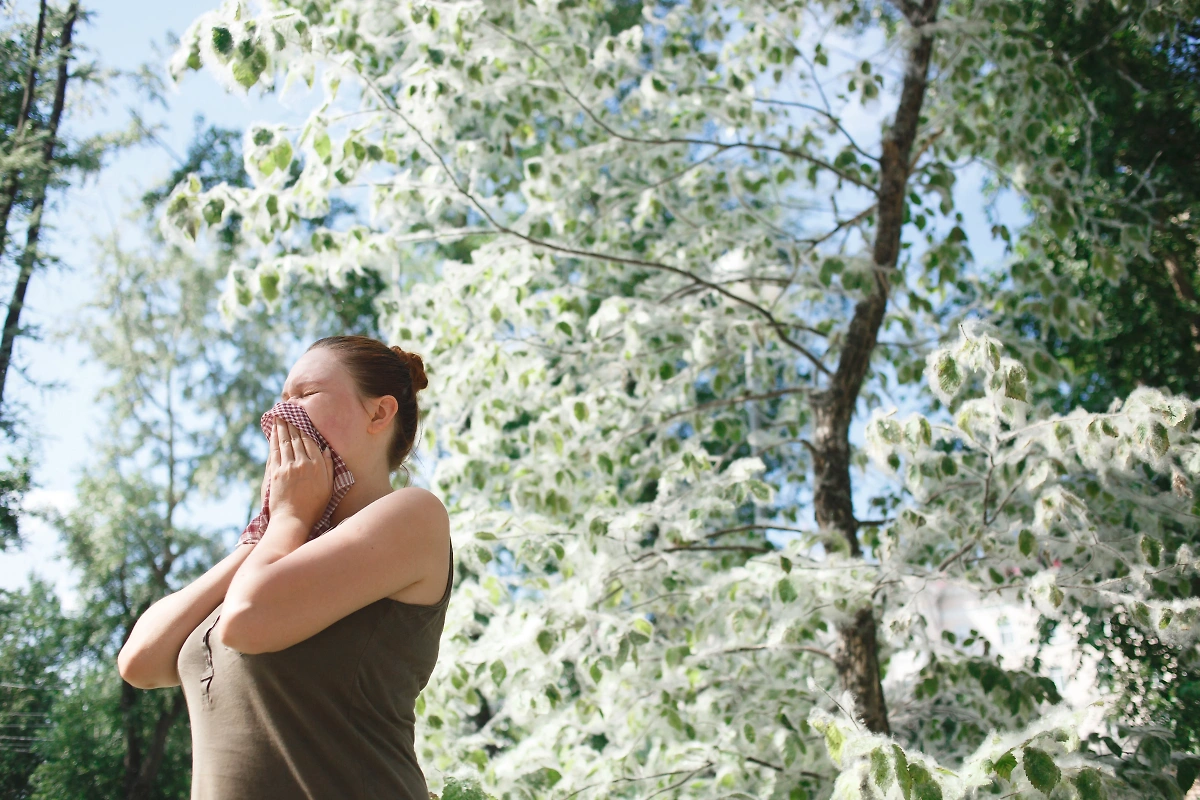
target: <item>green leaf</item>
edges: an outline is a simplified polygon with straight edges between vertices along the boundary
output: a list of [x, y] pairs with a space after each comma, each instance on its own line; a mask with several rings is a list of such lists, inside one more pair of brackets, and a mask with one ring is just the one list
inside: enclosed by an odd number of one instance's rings
[[870, 763], [872, 780], [879, 789], [886, 791], [891, 782], [892, 776], [888, 758], [881, 748], [874, 748], [870, 754]]
[[1020, 552], [1025, 556], [1029, 556], [1033, 551], [1036, 541], [1034, 534], [1028, 529], [1022, 529], [1019, 534], [1018, 539], [1018, 544]]
[[747, 722], [743, 728], [743, 734], [748, 742], [752, 744], [756, 741], [756, 735], [754, 727], [751, 723]]
[[1148, 564], [1153, 567], [1158, 567], [1160, 563], [1162, 546], [1160, 541], [1147, 535], [1142, 535], [1140, 543], [1140, 548]]
[[573, 410], [575, 418], [580, 421], [586, 420], [588, 416], [588, 409], [586, 404], [581, 401], [575, 401]]
[[685, 644], [676, 647], [668, 648], [665, 654], [665, 659], [668, 666], [678, 666], [686, 656], [690, 655], [691, 649], [689, 645]]
[[236, 81], [245, 88], [249, 88], [254, 85], [267, 66], [267, 54], [262, 48], [255, 48], [250, 57], [237, 60], [232, 69], [233, 75]]
[[278, 273], [273, 271], [259, 273], [259, 282], [263, 297], [268, 301], [271, 302], [278, 298], [279, 294], [278, 288], [280, 277]]
[[278, 170], [285, 170], [290, 166], [293, 155], [293, 150], [289, 141], [285, 138], [270, 152]]
[[1073, 780], [1079, 792], [1081, 800], [1106, 800], [1107, 794], [1102, 781], [1102, 774], [1094, 768], [1084, 768], [1077, 773]]
[[1147, 736], [1142, 739], [1137, 751], [1153, 769], [1160, 770], [1165, 769], [1171, 761], [1171, 744], [1165, 739], [1158, 736]]
[[904, 751], [897, 745], [893, 745], [893, 753], [896, 777], [904, 800], [910, 800], [911, 796], [913, 780], [909, 768], [908, 762]]
[[555, 635], [550, 631], [546, 630], [542, 630], [537, 636], [536, 640], [539, 647], [544, 654], [548, 654], [555, 642]]
[[945, 394], [952, 397], [956, 394], [963, 384], [964, 378], [956, 361], [950, 353], [944, 351], [939, 354], [935, 363], [935, 374], [940, 390]]
[[233, 38], [230, 31], [226, 28], [222, 27], [214, 27], [212, 30], [212, 40], [215, 51], [223, 56], [227, 56], [231, 54], [233, 49]]
[[493, 661], [490, 667], [491, 676], [495, 684], [498, 686], [504, 681], [507, 673], [505, 665], [502, 661]]
[[1166, 455], [1166, 453], [1171, 445], [1171, 441], [1166, 434], [1166, 426], [1161, 422], [1155, 421], [1150, 423], [1150, 434], [1146, 439], [1146, 444], [1150, 447], [1150, 451], [1160, 458]]
[[[1177, 763], [1176, 781], [1181, 791], [1186, 794], [1192, 787], [1198, 775], [1200, 775], [1200, 758], [1189, 757], [1181, 760]], [[1086, 797], [1082, 800], [1093, 800]]]
[[836, 765], [841, 766], [842, 749], [845, 743], [845, 736], [835, 724], [829, 724], [824, 731], [827, 748], [830, 757]]
[[643, 618], [638, 618], [633, 621], [633, 630], [629, 632], [629, 637], [633, 644], [638, 645], [644, 644], [651, 639], [653, 632], [653, 625], [647, 620]]
[[1025, 773], [1034, 787], [1038, 789], [1047, 797], [1060, 780], [1061, 772], [1051, 756], [1044, 751], [1033, 747], [1023, 747], [1022, 752], [1022, 760]]
[[1017, 760], [1013, 751], [1008, 751], [993, 764], [993, 771], [1006, 781], [1011, 780], [1011, 774], [1017, 765]]
[[1008, 369], [1005, 376], [1005, 393], [1006, 397], [1024, 402], [1027, 402], [1027, 388], [1026, 384], [1027, 374], [1024, 368], [1016, 364]]
[[223, 199], [215, 198], [207, 203], [203, 210], [203, 216], [207, 224], [211, 225], [215, 225], [219, 223], [222, 217], [225, 205]]
[[884, 418], [877, 421], [876, 428], [882, 438], [886, 441], [893, 444], [898, 443], [903, 439], [903, 432], [900, 424], [896, 421], [890, 418]]
[[313, 141], [313, 147], [318, 156], [324, 161], [330, 158], [332, 150], [332, 145], [331, 140], [326, 132], [321, 132]]
[[795, 601], [798, 597], [796, 590], [791, 581], [785, 577], [778, 582], [777, 587], [780, 598], [783, 602], [788, 603]]

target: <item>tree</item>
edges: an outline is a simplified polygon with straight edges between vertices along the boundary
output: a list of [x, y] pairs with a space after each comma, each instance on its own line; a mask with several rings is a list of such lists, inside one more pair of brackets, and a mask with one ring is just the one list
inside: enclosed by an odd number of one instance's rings
[[[1056, 144], [1077, 169], [1085, 167], [1124, 192], [1144, 180], [1156, 186], [1154, 203], [1147, 209], [1131, 208], [1131, 213], [1149, 212], [1152, 227], [1145, 255], [1129, 259], [1119, 279], [1088, 272], [1079, 277], [1080, 288], [1101, 318], [1094, 329], [1067, 335], [1028, 316], [1016, 322], [1044, 338], [1061, 365], [1069, 392], [1047, 385], [1045, 396], [1064, 412], [1077, 405], [1102, 412], [1140, 386], [1157, 386], [1195, 398], [1200, 392], [1196, 289], [1200, 224], [1197, 201], [1200, 162], [1191, 143], [1200, 138], [1200, 54], [1195, 20], [1200, 9], [1181, 10], [1175, 32], [1128, 26], [1131, 10], [1100, 2], [1079, 10], [1064, 2], [1027, 3], [1024, 13], [1039, 29], [1039, 45], [1073, 65], [1074, 76], [1090, 97], [1091, 123], [1086, 135], [1058, 132]], [[1099, 655], [1100, 678], [1122, 697], [1123, 722], [1131, 727], [1154, 726], [1173, 732], [1175, 750], [1194, 753], [1200, 745], [1196, 723], [1198, 666], [1195, 652], [1140, 630], [1127, 609], [1099, 605], [1083, 631], [1081, 644]], [[1059, 272], [1078, 271], [1081, 261], [1090, 257], [1093, 241], [1076, 236], [1067, 248], [1052, 248], [1048, 253]], [[1196, 543], [1183, 525], [1177, 532], [1194, 550]], [[1118, 215], [1125, 210], [1118, 204], [1106, 212]]]
[[[335, 275], [396, 262], [437, 242], [465, 242], [435, 280], [397, 279], [381, 299], [396, 341], [427, 356], [437, 398], [429, 433], [440, 454], [435, 480], [454, 510], [463, 578], [452, 608], [443, 666], [421, 703], [426, 761], [443, 770], [470, 763], [504, 796], [807, 796], [834, 788], [841, 794], [1044, 791], [1069, 781], [1083, 794], [1164, 793], [1163, 740], [1137, 732], [1113, 739], [1124, 759], [1108, 762], [1066, 733], [1078, 720], [1046, 713], [1058, 696], [1034, 670], [1008, 668], [977, 641], [927, 642], [913, 599], [936, 578], [1039, 601], [1051, 617], [1092, 604], [1130, 604], [1137, 624], [1191, 642], [1195, 603], [1159, 590], [1149, 566], [1181, 579], [1195, 567], [1170, 527], [1195, 479], [1190, 402], [1142, 391], [1112, 414], [1059, 418], [1031, 402], [1031, 372], [1057, 369], [1036, 339], [998, 339], [968, 320], [1027, 314], [1069, 336], [1091, 324], [1074, 275], [1055, 269], [1052, 253], [1086, 237], [1092, 266], [1113, 276], [1147, 249], [1156, 185], [1115, 186], [1063, 153], [1056, 138], [1088, 127], [1091, 97], [1017, 4], [995, 2], [697, 3], [274, 3], [260, 13], [241, 3], [201, 17], [183, 38], [175, 70], [207, 68], [230, 87], [322, 79], [325, 97], [299, 132], [264, 122], [248, 134], [249, 187], [179, 185], [167, 201], [164, 230], [182, 244], [235, 213], [262, 244], [255, 273], [232, 274], [246, 300], [273, 297], [283, 278]], [[993, 219], [993, 237], [1018, 243], [1021, 262], [974, 263], [975, 240], [953, 194], [956, 171], [973, 163], [1026, 200], [1036, 219], [1024, 236], [1020, 219]], [[869, 426], [885, 488], [874, 498], [854, 486], [853, 419], [894, 398], [928, 410], [903, 426], [883, 416]], [[348, 227], [303, 229], [337, 198], [368, 192], [373, 216]], [[1179, 29], [1173, 8], [1134, 4], [1123, 26], [1169, 36]], [[906, 650], [930, 656], [919, 683], [883, 688], [887, 660]], [[951, 708], [953, 725], [923, 727], [919, 711]], [[1104, 543], [1096, 564], [1073, 551], [1091, 535]], [[1087, 574], [1074, 584], [1057, 578], [1066, 563]], [[1135, 518], [1144, 539], [1118, 534], [1125, 518]], [[919, 391], [928, 356], [936, 398]], [[898, 700], [909, 710], [899, 726], [888, 705]]]
[[0, 49], [4, 56], [3, 91], [0, 95], [0, 257], [13, 248], [6, 248], [24, 225], [25, 243], [14, 258], [16, 269], [0, 340], [0, 427], [16, 451], [7, 453], [9, 467], [0, 473], [0, 550], [21, 542], [18, 525], [20, 501], [30, 486], [32, 464], [28, 453], [29, 443], [14, 402], [2, 402], [17, 338], [32, 333], [20, 324], [26, 293], [34, 272], [49, 260], [41, 245], [44, 211], [51, 190], [63, 186], [69, 175], [84, 175], [97, 169], [104, 152], [129, 140], [126, 136], [105, 134], [70, 141], [59, 132], [64, 113], [68, 113], [67, 90], [94, 86], [104, 80], [93, 64], [81, 59], [72, 40], [75, 24], [88, 16], [74, 1], [63, 12], [50, 6], [43, 0], [38, 4], [36, 23], [31, 24], [15, 19], [0, 35]]
[[[10, 300], [0, 345], [0, 401], [2, 401], [4, 385], [28, 285], [37, 261], [42, 217], [49, 180], [48, 172], [54, 162], [54, 152], [66, 97], [72, 34], [79, 10], [78, 3], [73, 0], [64, 17], [58, 43], [58, 61], [53, 103], [46, 129], [40, 138], [40, 157], [25, 168], [25, 182], [32, 201], [26, 233], [26, 243], [19, 261], [19, 274]], [[36, 61], [40, 54], [40, 39], [44, 29], [46, 8], [43, 1], [39, 9], [38, 40], [31, 62], [13, 149], [28, 149], [24, 134], [31, 101], [36, 91]], [[2, 208], [6, 228], [8, 213], [19, 185], [17, 175], [10, 175], [7, 180], [6, 195]]]
[[64, 655], [70, 648], [63, 645], [72, 639], [73, 631], [60, 606], [54, 587], [35, 575], [28, 588], [22, 591], [0, 591], [0, 675], [4, 676], [0, 689], [4, 698], [0, 722], [4, 737], [0, 741], [0, 789], [5, 797], [21, 800], [30, 797], [29, 779], [41, 760], [36, 751], [38, 745], [46, 740], [46, 730], [51, 724], [54, 699], [67, 677]]

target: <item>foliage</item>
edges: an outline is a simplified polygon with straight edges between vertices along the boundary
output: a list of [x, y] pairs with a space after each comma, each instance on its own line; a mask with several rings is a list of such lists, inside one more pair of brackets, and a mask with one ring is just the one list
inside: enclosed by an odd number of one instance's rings
[[[1200, 6], [1180, 3], [1171, 25], [1130, 26], [1127, 21], [1136, 10], [1109, 3], [1091, 3], [1080, 9], [1060, 0], [1023, 4], [1024, 13], [1035, 22], [1042, 48], [1072, 65], [1073, 76], [1088, 93], [1090, 120], [1084, 131], [1058, 130], [1055, 145], [1078, 170], [1086, 167], [1121, 193], [1135, 191], [1140, 183], [1154, 186], [1154, 201], [1146, 208], [1127, 209], [1120, 203], [1105, 209], [1106, 214], [1149, 214], [1152, 227], [1145, 256], [1129, 260], [1119, 280], [1086, 269], [1095, 242], [1076, 236], [1066, 247], [1049, 251], [1058, 270], [1081, 272], [1078, 281], [1100, 316], [1100, 324], [1080, 336], [1043, 329], [1060, 361], [1071, 368], [1073, 388], [1058, 404], [1064, 411], [1078, 404], [1098, 412], [1143, 384], [1196, 396], [1200, 354], [1196, 293], [1200, 214], [1196, 187], [1200, 184], [1200, 164], [1193, 145], [1200, 135]], [[1024, 323], [1039, 327], [1032, 317]]]
[[[47, 193], [98, 170], [104, 155], [134, 139], [129, 134], [115, 131], [76, 137], [59, 131], [64, 111], [71, 117], [85, 106], [86, 93], [105, 88], [110, 76], [87, 59], [87, 49], [70, 41], [74, 22], [90, 15], [72, 2], [66, 10], [42, 2], [35, 23], [14, 12], [0, 31], [0, 169], [0, 260], [9, 253], [18, 268], [12, 282], [0, 344], [0, 430], [5, 440], [7, 467], [0, 471], [0, 551], [23, 544], [19, 529], [22, 500], [31, 487], [31, 455], [37, 433], [28, 430], [22, 403], [14, 401], [11, 389], [6, 398], [3, 391], [10, 372], [29, 378], [12, 360], [15, 339], [40, 335], [36, 326], [19, 324], [26, 289], [35, 269], [54, 259], [38, 245]], [[23, 248], [12, 247], [21, 229], [26, 236]], [[71, 101], [67, 103], [67, 80], [71, 81]]]
[[[1028, 315], [1019, 322], [1040, 336], [1065, 368], [1063, 386], [1046, 385], [1042, 395], [1064, 412], [1078, 404], [1098, 413], [1143, 385], [1195, 397], [1200, 393], [1200, 318], [1195, 298], [1200, 264], [1199, 163], [1193, 143], [1200, 137], [1200, 57], [1196, 4], [1178, 4], [1178, 14], [1169, 25], [1130, 26], [1125, 23], [1135, 10], [1104, 2], [1079, 6], [1054, 0], [1023, 5], [1025, 15], [1036, 18], [1040, 46], [1072, 64], [1073, 75], [1089, 98], [1090, 122], [1082, 131], [1059, 131], [1056, 145], [1077, 169], [1086, 168], [1120, 191], [1130, 191], [1143, 182], [1154, 186], [1154, 202], [1143, 209], [1114, 204], [1104, 214], [1148, 214], [1151, 226], [1146, 254], [1130, 258], [1118, 280], [1087, 268], [1095, 243], [1086, 237], [1074, 237], [1066, 247], [1047, 249], [1057, 272], [1078, 274], [1079, 289], [1097, 313], [1098, 325], [1084, 333], [1064, 334]], [[1196, 651], [1174, 646], [1138, 629], [1126, 608], [1088, 607], [1081, 645], [1097, 655], [1101, 681], [1120, 695], [1121, 721], [1132, 726], [1154, 725], [1171, 732], [1176, 750], [1194, 752], [1200, 745], [1196, 730], [1195, 700], [1187, 689], [1198, 668]], [[1177, 533], [1189, 540], [1186, 524]]]
[[[1178, 756], [1153, 732], [1109, 726], [1103, 709], [1063, 712], [1036, 667], [980, 656], [978, 643], [931, 640], [914, 598], [945, 579], [1064, 618], [1087, 607], [1127, 608], [1138, 628], [1187, 648], [1196, 641], [1191, 548], [1179, 532], [1197, 469], [1191, 401], [1142, 389], [1109, 413], [1057, 415], [1034, 394], [1064, 374], [1038, 342], [959, 322], [1001, 311], [1069, 336], [1090, 330], [1093, 310], [1054, 255], [1086, 239], [1088, 264], [1112, 280], [1148, 249], [1157, 185], [1110, 183], [1056, 144], [1089, 123], [1091, 98], [1017, 3], [768, 3], [276, 2], [259, 7], [233, 2], [199, 19], [182, 39], [175, 70], [208, 68], [230, 88], [321, 81], [323, 99], [299, 131], [265, 122], [246, 132], [247, 187], [182, 180], [165, 204], [163, 233], [182, 246], [238, 214], [256, 266], [232, 271], [225, 311], [232, 320], [303, 286], [374, 268], [389, 281], [378, 304], [396, 341], [425, 355], [437, 399], [427, 435], [440, 454], [434, 479], [453, 510], [461, 573], [439, 669], [418, 704], [422, 760], [445, 773], [474, 767], [487, 790], [504, 797], [585, 796], [940, 797], [987, 791], [1049, 794], [1067, 785], [1084, 797], [1174, 795]], [[1017, 245], [1011, 263], [973, 263], [991, 245], [955, 206], [954, 176], [972, 162], [1028, 203], [1035, 220], [993, 218], [992, 236]], [[925, 657], [920, 679], [889, 682], [890, 730], [886, 709], [845, 694], [906, 654]], [[876, 467], [848, 434], [854, 412], [894, 401], [921, 405], [905, 425], [877, 414], [867, 426]], [[396, 271], [446, 241], [464, 243], [433, 279]], [[1129, 4], [1129, 30], [1171, 31], [1173, 7]], [[366, 197], [370, 214], [340, 226], [305, 226], [346, 197]], [[851, 462], [884, 487], [876, 498], [851, 496]], [[1119, 757], [1074, 733], [1081, 725], [1114, 739]], [[957, 723], [936, 730], [917, 721], [937, 713]], [[855, 722], [883, 710], [882, 727]], [[866, 523], [866, 507], [889, 515]]]
[[35, 574], [26, 589], [19, 591], [0, 590], [0, 675], [4, 676], [0, 694], [3, 699], [1, 715], [5, 739], [0, 742], [0, 794], [7, 798], [22, 800], [31, 796], [30, 779], [42, 759], [39, 750], [45, 742], [55, 700], [69, 673], [64, 644], [73, 640], [71, 622], [64, 616], [54, 588]]

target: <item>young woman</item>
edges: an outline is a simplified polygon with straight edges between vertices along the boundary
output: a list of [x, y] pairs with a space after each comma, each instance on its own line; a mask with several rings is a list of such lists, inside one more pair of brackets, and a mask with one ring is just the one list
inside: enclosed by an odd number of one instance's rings
[[[257, 542], [244, 535], [236, 550], [189, 586], [158, 601], [139, 618], [118, 658], [119, 672], [128, 683], [144, 689], [182, 685], [191, 721], [193, 742], [192, 800], [365, 800], [377, 798], [427, 800], [428, 791], [414, 751], [414, 703], [435, 665], [454, 574], [447, 510], [436, 496], [420, 488], [393, 489], [389, 478], [411, 452], [417, 430], [417, 392], [427, 385], [421, 357], [366, 337], [347, 336], [318, 340], [290, 370], [281, 400], [302, 408], [326, 447], [277, 414], [269, 431], [270, 453], [262, 493], [270, 511]], [[354, 476], [327, 522], [318, 526], [334, 492], [334, 452]]]

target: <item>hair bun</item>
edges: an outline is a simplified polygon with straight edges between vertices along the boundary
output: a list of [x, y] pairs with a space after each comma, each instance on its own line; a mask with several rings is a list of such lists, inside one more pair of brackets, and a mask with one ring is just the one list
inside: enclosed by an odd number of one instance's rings
[[419, 354], [408, 352], [397, 346], [392, 346], [391, 350], [399, 356], [401, 360], [407, 364], [410, 372], [414, 393], [425, 389], [428, 385], [428, 380], [424, 368], [423, 360]]

